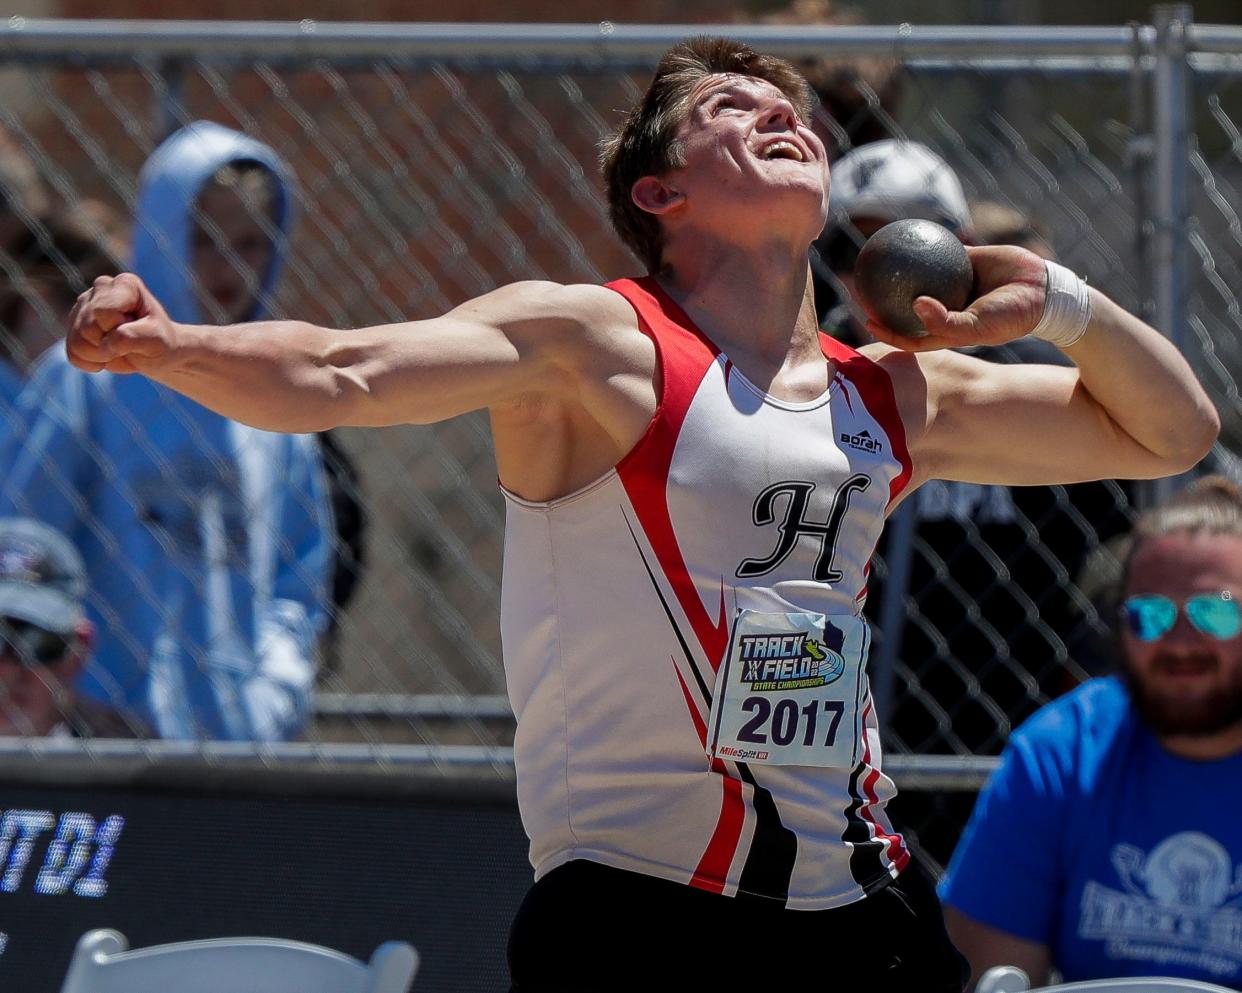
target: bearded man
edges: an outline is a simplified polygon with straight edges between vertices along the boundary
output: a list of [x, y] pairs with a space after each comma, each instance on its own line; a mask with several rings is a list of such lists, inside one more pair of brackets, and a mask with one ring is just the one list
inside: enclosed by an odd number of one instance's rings
[[982, 794], [941, 889], [952, 935], [978, 976], [994, 965], [1018, 965], [1040, 986], [1054, 968], [1067, 982], [1118, 977], [1168, 975], [1242, 988], [1242, 582], [1242, 492], [1221, 477], [1209, 477], [1140, 517], [1124, 560], [1117, 619], [1119, 674], [1091, 681], [1041, 710], [1012, 736], [1000, 767]]

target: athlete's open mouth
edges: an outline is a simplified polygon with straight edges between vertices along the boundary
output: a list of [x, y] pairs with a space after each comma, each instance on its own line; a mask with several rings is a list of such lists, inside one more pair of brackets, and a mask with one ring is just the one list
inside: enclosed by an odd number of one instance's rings
[[760, 150], [760, 157], [766, 160], [781, 158], [802, 162], [807, 159], [801, 148], [791, 141], [785, 140], [779, 140], [767, 145]]

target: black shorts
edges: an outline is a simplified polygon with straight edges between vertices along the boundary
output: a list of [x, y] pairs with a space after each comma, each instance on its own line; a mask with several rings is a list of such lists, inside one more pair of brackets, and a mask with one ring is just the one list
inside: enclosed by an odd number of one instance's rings
[[949, 940], [935, 891], [921, 869], [912, 865], [893, 882], [868, 897], [844, 907], [819, 911], [788, 910], [774, 901], [754, 896], [725, 897], [669, 881], [578, 859], [552, 870], [532, 887], [520, 907], [511, 929], [508, 952], [513, 993], [632, 993], [757, 991], [795, 993], [962, 993], [969, 975], [968, 965]]

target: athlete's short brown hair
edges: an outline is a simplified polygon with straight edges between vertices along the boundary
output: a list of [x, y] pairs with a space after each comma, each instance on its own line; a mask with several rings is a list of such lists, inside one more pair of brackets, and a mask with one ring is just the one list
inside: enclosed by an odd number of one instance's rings
[[660, 175], [684, 165], [683, 149], [677, 135], [689, 114], [689, 96], [696, 85], [707, 76], [728, 73], [750, 76], [772, 83], [788, 97], [804, 121], [810, 118], [812, 95], [806, 80], [787, 60], [758, 53], [744, 43], [725, 38], [702, 36], [675, 45], [662, 57], [644, 97], [632, 108], [624, 124], [601, 142], [600, 164], [605, 182], [610, 221], [621, 239], [653, 273], [663, 270], [663, 234], [657, 218], [633, 203], [631, 192], [635, 182], [646, 175]]

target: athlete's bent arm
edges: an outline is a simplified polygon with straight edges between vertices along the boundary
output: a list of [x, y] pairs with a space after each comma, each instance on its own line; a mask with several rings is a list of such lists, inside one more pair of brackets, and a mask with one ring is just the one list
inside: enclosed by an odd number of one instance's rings
[[978, 280], [993, 292], [984, 294], [964, 312], [951, 314], [935, 301], [920, 302], [920, 316], [933, 332], [925, 339], [900, 339], [872, 325], [876, 336], [918, 356], [885, 351], [878, 356], [901, 389], [927, 395], [926, 410], [906, 414], [912, 428], [910, 442], [920, 476], [999, 484], [1037, 484], [1107, 478], [1156, 478], [1188, 469], [1207, 453], [1219, 430], [1219, 417], [1182, 355], [1158, 332], [1098, 292], [1091, 289], [1092, 318], [1084, 336], [1064, 351], [1077, 367], [993, 364], [945, 349], [968, 344], [998, 344], [1022, 336], [1039, 320], [1045, 298], [1043, 261], [1017, 248], [970, 249]]
[[170, 321], [159, 303], [136, 276], [101, 277], [75, 307], [66, 346], [72, 364], [88, 371], [140, 372], [227, 417], [267, 430], [308, 433], [342, 425], [371, 426], [439, 421], [467, 411], [510, 403], [529, 393], [554, 394], [573, 390], [572, 372], [583, 348], [583, 328], [591, 324], [596, 310], [610, 306], [613, 294], [595, 287], [533, 282], [512, 284], [465, 303], [439, 318], [349, 331], [331, 330], [296, 321], [273, 321], [225, 327], [183, 325]]

